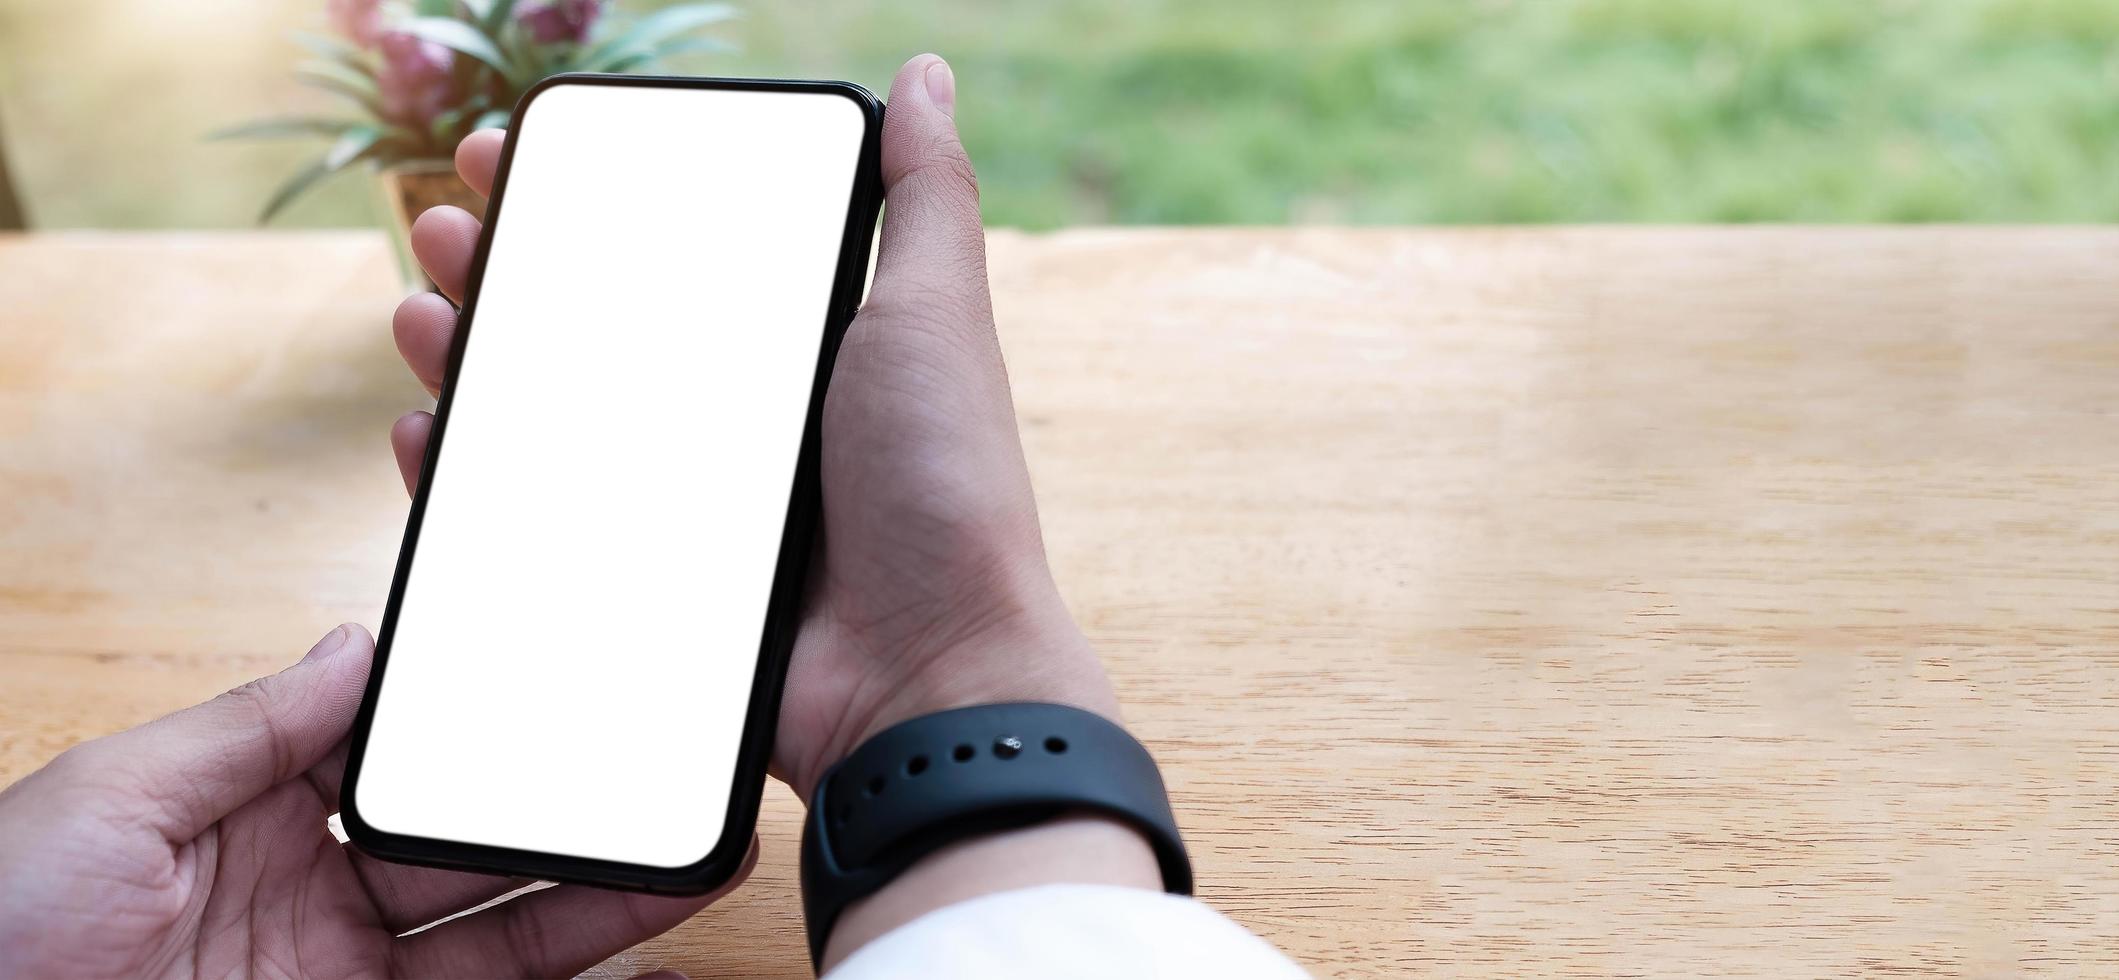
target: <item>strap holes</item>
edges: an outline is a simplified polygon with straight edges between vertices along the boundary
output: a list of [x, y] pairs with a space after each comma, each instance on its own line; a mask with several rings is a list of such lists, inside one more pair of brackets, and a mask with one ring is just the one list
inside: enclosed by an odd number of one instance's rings
[[1068, 746], [1065, 740], [1057, 736], [1050, 736], [1045, 739], [1043, 744], [1046, 751], [1051, 754], [1062, 754], [1066, 751]]
[[913, 756], [906, 764], [905, 771], [908, 776], [918, 776], [928, 768], [929, 759], [925, 754]]
[[875, 775], [870, 778], [866, 786], [866, 796], [873, 797], [880, 795], [883, 791], [885, 786], [885, 780], [883, 776], [879, 775]]
[[1004, 760], [1013, 758], [1020, 753], [1023, 747], [1023, 742], [1015, 736], [1003, 735], [995, 739], [993, 750], [996, 757]]
[[959, 744], [954, 748], [952, 756], [955, 761], [960, 763], [969, 761], [975, 756], [976, 750], [971, 744]]

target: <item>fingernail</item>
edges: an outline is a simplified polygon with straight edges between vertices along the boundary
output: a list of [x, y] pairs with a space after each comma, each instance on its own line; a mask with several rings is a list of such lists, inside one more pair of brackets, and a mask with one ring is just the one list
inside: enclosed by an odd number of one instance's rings
[[953, 118], [953, 112], [955, 100], [955, 84], [952, 70], [946, 62], [939, 59], [930, 64], [925, 73], [925, 83], [932, 102]]
[[342, 624], [315, 644], [303, 658], [304, 662], [327, 659], [339, 652], [345, 645], [350, 631]]

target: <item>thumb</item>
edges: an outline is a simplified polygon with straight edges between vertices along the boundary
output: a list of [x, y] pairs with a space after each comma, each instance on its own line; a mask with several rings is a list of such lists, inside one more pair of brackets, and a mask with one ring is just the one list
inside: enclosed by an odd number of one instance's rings
[[924, 54], [909, 61], [896, 75], [888, 101], [882, 135], [881, 168], [886, 191], [886, 206], [870, 306], [900, 312], [944, 300], [960, 320], [983, 325], [991, 316], [986, 287], [985, 246], [975, 174], [954, 125], [955, 80], [949, 65], [936, 55]]
[[276, 674], [255, 680], [206, 702], [118, 734], [86, 743], [73, 752], [75, 766], [104, 775], [135, 796], [144, 818], [172, 842], [185, 841], [271, 787], [299, 775], [321, 761], [347, 734], [361, 699], [372, 654], [372, 640], [362, 626], [347, 623], [323, 637], [300, 662]]

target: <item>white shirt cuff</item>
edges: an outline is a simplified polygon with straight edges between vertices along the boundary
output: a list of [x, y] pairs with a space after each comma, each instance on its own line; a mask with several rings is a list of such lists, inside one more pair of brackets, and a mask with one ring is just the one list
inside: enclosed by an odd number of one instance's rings
[[865, 945], [828, 973], [828, 980], [876, 980], [901, 977], [946, 980], [957, 978], [1148, 978], [1200, 976], [1232, 980], [1300, 978], [1308, 975], [1279, 951], [1235, 922], [1192, 899], [1140, 889], [1101, 885], [1057, 884], [990, 894], [935, 910]]

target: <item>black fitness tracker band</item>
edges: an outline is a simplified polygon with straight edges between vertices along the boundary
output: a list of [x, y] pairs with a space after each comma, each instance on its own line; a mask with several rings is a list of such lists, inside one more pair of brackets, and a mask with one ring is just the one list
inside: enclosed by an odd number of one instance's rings
[[1157, 768], [1147, 749], [1114, 723], [1086, 710], [1046, 703], [1007, 703], [954, 709], [909, 720], [878, 733], [825, 773], [811, 798], [802, 841], [800, 874], [812, 964], [819, 965], [834, 923], [846, 906], [879, 890], [915, 861], [953, 842], [996, 831], [1027, 826], [1071, 810], [1093, 811], [1120, 819], [1144, 833], [1156, 855], [1167, 892], [1189, 895], [1193, 888], [1191, 868]]

